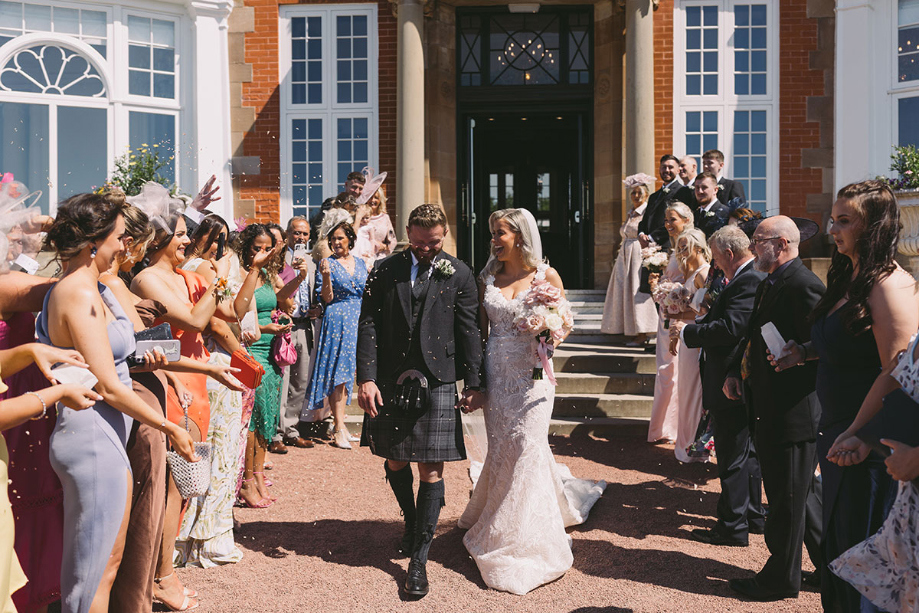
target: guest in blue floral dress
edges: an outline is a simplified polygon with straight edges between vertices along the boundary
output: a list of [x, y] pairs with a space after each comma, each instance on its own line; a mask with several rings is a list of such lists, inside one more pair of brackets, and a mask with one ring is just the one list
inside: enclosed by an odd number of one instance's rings
[[368, 274], [364, 261], [351, 255], [357, 234], [348, 222], [341, 222], [328, 233], [328, 242], [333, 255], [321, 261], [315, 286], [326, 306], [317, 344], [318, 352], [306, 396], [307, 400], [304, 409], [319, 409], [327, 396], [332, 409], [335, 430], [332, 445], [349, 450], [354, 439], [350, 434], [344, 422], [345, 406], [350, 403], [356, 367], [356, 349], [358, 322], [360, 315], [362, 297]]

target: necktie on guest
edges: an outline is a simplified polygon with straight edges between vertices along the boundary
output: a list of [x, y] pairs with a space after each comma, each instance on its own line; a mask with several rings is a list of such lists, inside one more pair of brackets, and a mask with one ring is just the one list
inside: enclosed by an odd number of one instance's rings
[[298, 305], [297, 312], [297, 317], [306, 317], [310, 307], [309, 284], [308, 279], [304, 279], [298, 287], [297, 294], [297, 301]]

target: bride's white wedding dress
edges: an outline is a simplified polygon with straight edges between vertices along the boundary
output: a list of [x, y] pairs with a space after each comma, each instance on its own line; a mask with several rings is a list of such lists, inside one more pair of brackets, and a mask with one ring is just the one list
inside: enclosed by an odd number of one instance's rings
[[[584, 522], [590, 509], [603, 493], [606, 483], [573, 478], [567, 468], [555, 462], [548, 441], [548, 430], [554, 402], [554, 388], [547, 379], [536, 380], [532, 378], [537, 342], [534, 337], [517, 333], [513, 325], [516, 309], [530, 289], [526, 290], [509, 302], [493, 284], [493, 277], [487, 277], [484, 304], [490, 325], [485, 361], [488, 395], [484, 411], [487, 434], [487, 455], [470, 501], [459, 522], [459, 528], [469, 528], [463, 540], [488, 587], [521, 595], [564, 574], [574, 562], [566, 527]], [[548, 265], [538, 266], [536, 279], [544, 279]]]

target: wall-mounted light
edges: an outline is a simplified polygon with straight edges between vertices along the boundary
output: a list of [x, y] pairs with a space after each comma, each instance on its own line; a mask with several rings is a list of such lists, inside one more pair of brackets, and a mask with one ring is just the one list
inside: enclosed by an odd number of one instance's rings
[[520, 4], [509, 4], [508, 7], [509, 12], [514, 13], [537, 13], [540, 8], [540, 3], [522, 3]]

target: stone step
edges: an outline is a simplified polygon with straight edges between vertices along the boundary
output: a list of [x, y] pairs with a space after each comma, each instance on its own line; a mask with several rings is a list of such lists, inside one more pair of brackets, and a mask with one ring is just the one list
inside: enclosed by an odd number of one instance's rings
[[601, 307], [599, 312], [579, 311], [574, 314], [575, 327], [586, 322], [600, 322], [603, 316]]
[[[649, 426], [649, 420], [641, 418], [618, 418], [596, 417], [582, 418], [567, 417], [550, 419], [549, 435], [556, 436], [584, 435], [593, 434], [606, 437], [611, 436], [640, 436], [646, 434]], [[362, 428], [363, 420], [362, 416], [347, 414], [345, 420], [352, 434], [360, 435]], [[352, 445], [358, 446], [359, 442]]]
[[585, 394], [557, 394], [555, 398], [553, 417], [559, 418], [568, 417], [586, 418], [591, 417], [627, 418], [638, 418], [649, 419], [653, 400], [651, 396], [628, 394]]
[[565, 291], [566, 296], [569, 300], [580, 299], [596, 299], [596, 297], [602, 297], [604, 300], [608, 290], [602, 289], [569, 289]]
[[572, 347], [566, 342], [563, 349], [558, 350], [553, 357], [553, 366], [557, 373], [569, 372], [576, 373], [625, 373], [656, 374], [656, 360], [654, 353], [647, 353], [640, 349], [633, 349], [609, 346], [592, 345], [586, 350], [580, 350], [576, 347]]
[[[652, 396], [633, 394], [592, 394], [583, 392], [568, 394], [556, 394], [553, 411], [553, 418], [592, 418], [597, 417], [620, 418], [634, 418], [649, 419], [653, 400]], [[357, 416], [362, 416], [363, 412], [358, 405], [356, 398], [352, 398], [352, 404], [346, 407], [346, 415]]]
[[584, 373], [556, 372], [557, 385], [556, 394], [628, 394], [653, 396], [655, 378], [654, 374], [634, 373]]
[[604, 306], [603, 303], [595, 303], [590, 305], [578, 307], [572, 310], [576, 319], [582, 314], [590, 314], [597, 313], [602, 314], [604, 310]]

